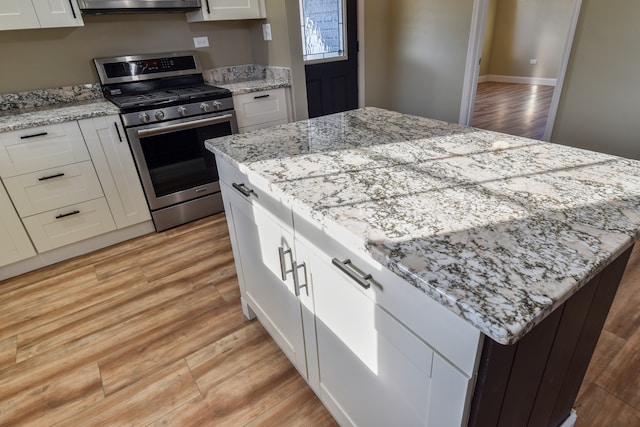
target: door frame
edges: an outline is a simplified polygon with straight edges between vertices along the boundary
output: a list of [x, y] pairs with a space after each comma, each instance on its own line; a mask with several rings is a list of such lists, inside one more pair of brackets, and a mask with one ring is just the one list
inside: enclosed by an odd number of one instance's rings
[[[459, 123], [463, 125], [470, 125], [472, 117], [476, 94], [482, 50], [482, 46], [485, 32], [489, 0], [474, 0], [469, 41], [466, 62], [462, 97], [460, 110]], [[548, 141], [550, 140], [558, 109], [576, 30], [582, 4], [582, 0], [573, 0], [573, 5], [567, 37], [553, 94], [543, 140]]]

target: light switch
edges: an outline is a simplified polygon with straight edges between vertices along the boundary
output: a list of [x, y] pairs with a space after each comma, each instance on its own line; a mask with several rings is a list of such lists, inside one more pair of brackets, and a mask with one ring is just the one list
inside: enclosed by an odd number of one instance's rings
[[194, 37], [193, 39], [195, 48], [201, 48], [208, 47], [209, 45], [208, 37], [206, 36], [202, 37]]
[[269, 23], [267, 23], [262, 25], [263, 29], [263, 37], [265, 41], [270, 41], [272, 40], [271, 27]]

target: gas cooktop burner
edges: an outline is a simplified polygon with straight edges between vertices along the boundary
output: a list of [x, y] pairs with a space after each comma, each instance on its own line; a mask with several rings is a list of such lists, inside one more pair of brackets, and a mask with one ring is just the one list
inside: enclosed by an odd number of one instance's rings
[[109, 99], [120, 108], [124, 109], [128, 109], [140, 107], [149, 107], [160, 106], [183, 101], [193, 101], [209, 99], [214, 99], [217, 97], [229, 97], [229, 90], [213, 86], [203, 85], [199, 86], [164, 90], [146, 93], [130, 95], [117, 95], [109, 96]]

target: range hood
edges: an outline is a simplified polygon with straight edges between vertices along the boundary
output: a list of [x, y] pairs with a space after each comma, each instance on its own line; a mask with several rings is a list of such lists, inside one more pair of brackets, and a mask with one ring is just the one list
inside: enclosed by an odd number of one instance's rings
[[199, 9], [201, 5], [200, 0], [78, 0], [79, 9], [85, 14], [123, 13], [143, 13], [166, 12], [182, 12], [191, 11]]

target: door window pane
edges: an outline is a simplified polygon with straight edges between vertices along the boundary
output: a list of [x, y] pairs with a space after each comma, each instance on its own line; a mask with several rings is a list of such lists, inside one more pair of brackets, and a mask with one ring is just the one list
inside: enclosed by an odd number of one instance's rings
[[334, 59], [346, 56], [345, 47], [345, 43], [344, 0], [300, 0], [301, 20], [301, 26], [303, 42], [303, 56], [305, 61], [314, 61], [326, 59]]

